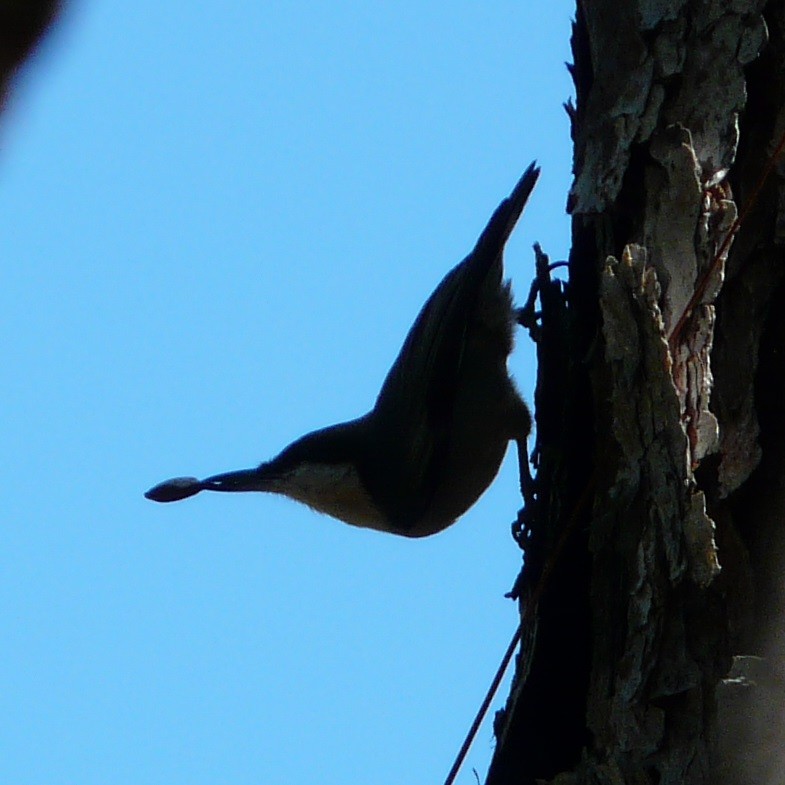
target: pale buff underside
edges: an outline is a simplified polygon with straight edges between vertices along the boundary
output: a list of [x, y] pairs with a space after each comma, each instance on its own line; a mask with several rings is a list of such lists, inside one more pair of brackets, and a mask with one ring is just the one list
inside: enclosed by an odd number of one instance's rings
[[279, 486], [271, 489], [321, 512], [355, 526], [388, 532], [392, 531], [381, 513], [362, 486], [354, 466], [350, 464], [321, 464], [311, 463], [300, 465], [282, 480]]

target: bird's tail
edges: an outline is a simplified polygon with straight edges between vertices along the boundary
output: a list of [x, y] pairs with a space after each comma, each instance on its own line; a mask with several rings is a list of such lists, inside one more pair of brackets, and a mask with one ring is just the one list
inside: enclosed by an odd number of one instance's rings
[[472, 256], [477, 259], [487, 260], [487, 264], [492, 264], [501, 253], [524, 208], [540, 174], [540, 169], [534, 161], [530, 164], [521, 177], [511, 193], [496, 209], [479, 238], [473, 251]]

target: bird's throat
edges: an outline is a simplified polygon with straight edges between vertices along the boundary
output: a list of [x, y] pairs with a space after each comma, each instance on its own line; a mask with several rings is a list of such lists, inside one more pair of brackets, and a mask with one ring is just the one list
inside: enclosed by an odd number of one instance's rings
[[319, 463], [303, 463], [295, 468], [277, 483], [273, 490], [307, 505], [316, 510], [355, 526], [383, 531], [391, 531], [391, 527], [364, 487], [354, 465], [350, 463], [323, 464]]

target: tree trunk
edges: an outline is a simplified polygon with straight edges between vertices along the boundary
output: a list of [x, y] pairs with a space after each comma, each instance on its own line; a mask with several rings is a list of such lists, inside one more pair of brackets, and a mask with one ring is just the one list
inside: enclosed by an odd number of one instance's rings
[[[756, 187], [785, 131], [785, 3], [751, 0], [676, 2], [672, 0], [593, 0], [579, 6], [573, 37], [577, 107], [572, 111], [576, 174], [568, 205], [574, 221], [568, 285], [551, 282], [540, 265], [542, 318], [537, 395], [537, 494], [526, 557], [524, 604], [564, 531], [568, 533], [539, 603], [532, 655], [520, 657], [510, 697], [496, 724], [497, 746], [487, 785], [536, 782], [680, 785], [684, 783], [780, 783], [785, 781], [785, 667], [785, 588], [782, 576], [785, 546], [785, 321], [778, 309], [785, 303], [785, 192], [780, 164]], [[742, 226], [730, 245], [724, 242], [740, 210], [744, 212]]]

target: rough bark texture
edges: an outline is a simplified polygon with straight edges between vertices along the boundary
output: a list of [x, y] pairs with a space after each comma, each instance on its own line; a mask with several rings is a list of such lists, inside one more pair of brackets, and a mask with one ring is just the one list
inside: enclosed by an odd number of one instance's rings
[[[572, 515], [583, 487], [591, 485], [593, 501], [583, 509], [539, 607], [537, 641], [527, 682], [519, 678], [497, 728], [499, 743], [487, 780], [492, 785], [544, 782], [609, 784], [778, 783], [785, 781], [783, 714], [785, 496], [785, 321], [779, 311], [785, 301], [785, 164], [777, 164], [760, 194], [752, 192], [785, 129], [785, 2], [756, 0], [592, 0], [579, 6], [573, 37], [577, 107], [572, 112], [576, 176], [568, 203], [574, 222], [569, 281], [560, 306], [543, 307], [537, 403], [539, 468], [535, 533], [547, 551]], [[751, 206], [732, 245], [719, 253], [740, 208]], [[697, 287], [711, 269], [703, 294], [673, 335]]]

